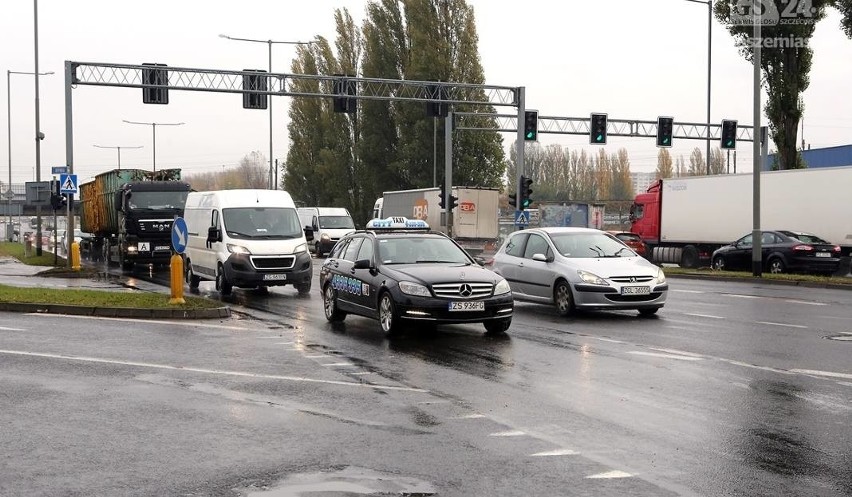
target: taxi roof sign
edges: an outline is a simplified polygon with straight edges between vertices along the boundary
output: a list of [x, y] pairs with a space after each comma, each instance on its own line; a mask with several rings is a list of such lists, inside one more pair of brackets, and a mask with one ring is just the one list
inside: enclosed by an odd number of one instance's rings
[[414, 219], [410, 219], [403, 217], [388, 217], [390, 218], [382, 219], [377, 218], [369, 221], [366, 226], [366, 229], [371, 230], [379, 229], [388, 230], [406, 230], [419, 229], [428, 230], [429, 226], [426, 221]]

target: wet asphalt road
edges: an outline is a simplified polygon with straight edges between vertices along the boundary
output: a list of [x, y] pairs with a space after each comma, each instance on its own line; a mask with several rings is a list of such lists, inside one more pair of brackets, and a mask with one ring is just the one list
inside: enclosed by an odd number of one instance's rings
[[[8, 428], [1, 433], [0, 495], [413, 495], [852, 495], [852, 291], [671, 279], [669, 302], [656, 319], [641, 319], [629, 312], [588, 314], [562, 320], [549, 307], [518, 303], [512, 327], [505, 336], [486, 337], [480, 325], [448, 326], [433, 332], [414, 330], [389, 340], [374, 321], [351, 316], [339, 327], [324, 322], [318, 288], [306, 299], [285, 287], [268, 295], [239, 290], [226, 302], [253, 307], [224, 322], [164, 323], [0, 314], [0, 425]], [[205, 282], [201, 294], [220, 298]]]

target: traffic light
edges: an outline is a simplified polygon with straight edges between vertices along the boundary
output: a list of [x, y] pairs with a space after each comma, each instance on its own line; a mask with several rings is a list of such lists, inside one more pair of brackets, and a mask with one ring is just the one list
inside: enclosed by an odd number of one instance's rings
[[534, 110], [526, 110], [524, 117], [524, 141], [536, 141], [538, 133], [538, 111]]
[[66, 207], [68, 200], [66, 194], [61, 194], [59, 181], [53, 181], [53, 188], [51, 194], [50, 202], [52, 207], [54, 211], [60, 210]]
[[721, 141], [721, 149], [736, 149], [737, 133], [737, 127], [738, 125], [736, 120], [722, 120]]
[[[268, 79], [259, 74], [267, 72], [263, 70], [245, 69], [243, 71], [257, 74], [243, 74], [242, 86], [243, 90], [258, 91], [268, 91]], [[243, 108], [250, 109], [267, 109], [267, 100], [268, 96], [265, 94], [243, 92]]]
[[607, 140], [607, 114], [592, 113], [590, 121], [590, 144], [606, 144]]
[[[168, 72], [164, 69], [150, 69], [142, 68], [142, 83], [146, 85], [162, 85], [166, 88], [151, 88], [147, 87], [143, 88], [143, 103], [148, 104], [168, 104]], [[147, 63], [143, 63], [142, 66], [161, 67], [167, 67], [167, 64]]]
[[521, 195], [519, 209], [528, 209], [532, 202], [531, 195], [533, 191], [531, 188], [533, 181], [532, 179], [525, 176], [521, 176], [520, 183], [520, 193]]
[[446, 198], [445, 185], [441, 184], [440, 188], [439, 199], [439, 205], [442, 210], [446, 207]]
[[458, 205], [458, 197], [450, 194], [449, 199], [449, 210], [451, 210], [457, 207]]
[[658, 117], [657, 126], [657, 147], [672, 147], [673, 131], [673, 117]]
[[350, 75], [336, 74], [339, 78], [334, 80], [334, 90], [335, 96], [333, 100], [333, 111], [336, 113], [346, 113], [353, 114], [357, 112], [357, 99], [352, 97], [357, 96], [357, 82], [347, 78], [355, 77]]
[[509, 205], [513, 207], [517, 207], [517, 195], [516, 193], [512, 193], [508, 195], [509, 199], [508, 201]]
[[448, 91], [447, 87], [439, 85], [427, 85], [426, 89], [427, 93], [427, 98], [433, 98], [438, 100], [426, 102], [426, 113], [427, 117], [448, 117], [449, 105], [450, 104], [441, 102], [448, 99]]

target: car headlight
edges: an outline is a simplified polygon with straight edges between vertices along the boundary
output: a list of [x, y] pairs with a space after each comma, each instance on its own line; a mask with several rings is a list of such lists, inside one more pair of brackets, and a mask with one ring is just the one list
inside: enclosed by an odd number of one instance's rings
[[227, 244], [226, 246], [228, 251], [231, 253], [238, 254], [250, 254], [250, 251], [246, 248], [245, 247], [233, 244]]
[[494, 295], [502, 295], [510, 292], [511, 291], [509, 283], [504, 279], [497, 283], [494, 289]]
[[602, 278], [592, 273], [586, 271], [578, 270], [578, 274], [581, 279], [585, 283], [596, 285], [608, 285], [608, 283]]
[[303, 243], [296, 246], [293, 252], [295, 254], [302, 253], [300, 252], [304, 252], [308, 251], [307, 244]]
[[657, 282], [661, 284], [666, 282], [666, 277], [662, 268], [658, 268], [657, 281]]
[[423, 285], [411, 282], [401, 281], [399, 285], [400, 290], [405, 294], [414, 296], [418, 296], [429, 297], [430, 293], [428, 289]]
[[321, 236], [321, 240], [326, 241], [330, 240], [330, 236], [328, 234], [324, 233]]

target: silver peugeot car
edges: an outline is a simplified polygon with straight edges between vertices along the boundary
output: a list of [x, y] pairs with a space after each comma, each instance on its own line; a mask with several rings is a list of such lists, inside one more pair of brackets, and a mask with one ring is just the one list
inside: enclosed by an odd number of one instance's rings
[[643, 316], [654, 315], [665, 303], [668, 287], [663, 270], [649, 262], [612, 235], [596, 229], [578, 228], [538, 228], [515, 232], [508, 237], [494, 257], [492, 269], [508, 281], [515, 299], [555, 305], [559, 315], [568, 316], [575, 310], [636, 310]]

